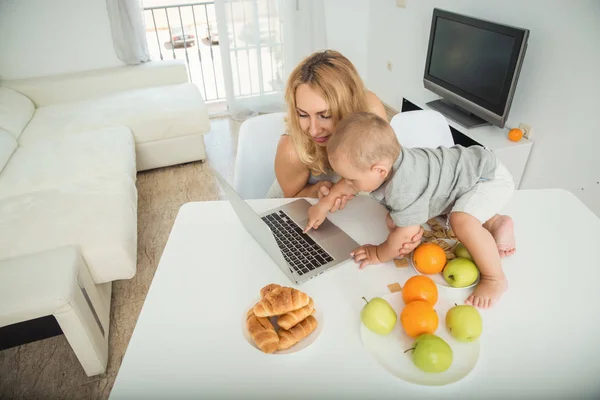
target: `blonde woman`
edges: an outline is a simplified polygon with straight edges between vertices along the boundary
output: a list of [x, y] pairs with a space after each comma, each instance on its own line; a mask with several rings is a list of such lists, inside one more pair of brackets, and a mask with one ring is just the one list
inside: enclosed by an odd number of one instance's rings
[[[287, 131], [279, 140], [275, 161], [275, 171], [276, 179], [269, 192], [268, 197], [305, 197], [320, 198], [329, 194], [329, 190], [340, 178], [331, 168], [328, 161], [326, 148], [329, 137], [335, 133], [335, 128], [342, 118], [349, 113], [360, 111], [371, 112], [387, 120], [386, 112], [382, 103], [374, 93], [367, 91], [353, 64], [339, 52], [331, 50], [315, 53], [303, 60], [292, 72], [288, 80], [285, 95], [288, 108], [288, 114], [286, 119]], [[419, 244], [423, 230], [413, 237], [413, 243], [407, 243], [400, 255], [408, 254]], [[335, 200], [332, 212], [343, 209], [350, 198], [343, 197]]]

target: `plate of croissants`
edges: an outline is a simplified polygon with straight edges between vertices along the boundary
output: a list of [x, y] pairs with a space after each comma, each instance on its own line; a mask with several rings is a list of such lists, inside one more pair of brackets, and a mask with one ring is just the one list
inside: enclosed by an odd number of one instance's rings
[[294, 288], [282, 286], [275, 284], [268, 284], [260, 290], [260, 299], [254, 301], [252, 307], [248, 309], [244, 319], [243, 330], [244, 336], [249, 343], [257, 349], [268, 354], [290, 354], [303, 350], [314, 342], [321, 332], [323, 319], [322, 315], [315, 307], [313, 299], [305, 293]]

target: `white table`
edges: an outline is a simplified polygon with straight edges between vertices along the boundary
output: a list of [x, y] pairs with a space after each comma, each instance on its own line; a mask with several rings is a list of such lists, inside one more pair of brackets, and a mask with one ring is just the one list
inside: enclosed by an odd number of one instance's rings
[[[413, 272], [409, 268], [397, 269], [391, 263], [359, 271], [351, 261], [300, 286], [301, 290], [309, 293], [323, 312], [324, 328], [316, 342], [303, 351], [290, 355], [266, 355], [251, 347], [242, 336], [242, 321], [246, 311], [259, 298], [258, 290], [267, 283], [291, 284], [240, 224], [228, 202], [187, 203], [179, 212], [111, 394], [112, 399], [145, 398], [333, 398], [429, 398], [556, 398], [600, 396], [600, 257], [600, 220], [571, 194], [560, 190], [518, 191], [505, 209], [516, 220], [517, 253], [503, 263], [509, 282], [509, 290], [496, 307], [483, 313], [484, 333], [481, 339], [481, 355], [474, 371], [459, 383], [441, 387], [427, 387], [410, 384], [396, 378], [380, 367], [363, 346], [360, 337], [360, 311], [364, 303], [361, 298], [387, 294], [387, 283], [397, 281], [402, 284]], [[357, 197], [342, 211], [331, 216], [332, 221], [344, 229], [360, 243], [382, 241], [386, 234], [383, 208], [369, 198]], [[286, 200], [260, 200], [250, 202], [256, 210], [266, 210]]]

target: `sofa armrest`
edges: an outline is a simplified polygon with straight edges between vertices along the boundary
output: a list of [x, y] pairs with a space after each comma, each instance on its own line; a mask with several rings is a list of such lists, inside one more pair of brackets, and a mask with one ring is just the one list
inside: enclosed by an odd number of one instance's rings
[[78, 101], [127, 90], [183, 83], [188, 81], [187, 67], [184, 60], [164, 60], [162, 61], [155, 61], [133, 66], [124, 66], [87, 71], [77, 73], [26, 79], [2, 81], [2, 85], [13, 89], [30, 98], [38, 108], [54, 104]]
[[0, 260], [0, 327], [24, 321], [51, 314], [65, 306], [69, 299], [69, 295], [77, 284], [77, 272], [79, 268], [87, 268], [75, 246], [65, 246], [58, 248], [24, 255], [8, 259]]

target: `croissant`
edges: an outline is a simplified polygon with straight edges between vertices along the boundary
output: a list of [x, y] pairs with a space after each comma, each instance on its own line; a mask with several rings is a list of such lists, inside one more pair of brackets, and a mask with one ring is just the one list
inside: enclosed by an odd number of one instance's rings
[[251, 308], [247, 314], [247, 319], [246, 323], [247, 329], [256, 345], [265, 353], [273, 353], [278, 349], [279, 343], [279, 337], [269, 319], [257, 317]]
[[275, 284], [268, 284], [260, 290], [260, 294], [261, 298], [265, 297], [267, 293], [268, 293], [277, 288], [282, 286]]
[[253, 310], [257, 317], [267, 317], [281, 315], [301, 308], [308, 305], [310, 299], [308, 295], [296, 289], [288, 287], [278, 287], [266, 294], [255, 306]]
[[297, 310], [282, 315], [278, 318], [277, 323], [282, 329], [288, 330], [303, 320], [308, 316], [312, 314], [314, 307], [314, 303], [311, 297], [308, 305]]
[[316, 319], [312, 316], [309, 316], [303, 320], [289, 330], [280, 329], [278, 333], [279, 339], [279, 345], [278, 349], [283, 350], [287, 349], [293, 346], [300, 341], [312, 333], [318, 324]]

